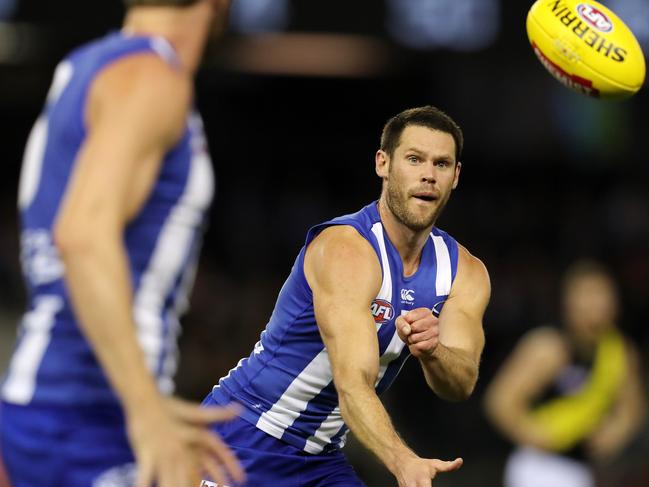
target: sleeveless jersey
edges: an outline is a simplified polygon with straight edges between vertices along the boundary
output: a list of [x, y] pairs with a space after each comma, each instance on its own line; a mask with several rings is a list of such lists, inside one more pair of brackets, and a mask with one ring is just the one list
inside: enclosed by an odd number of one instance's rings
[[[24, 157], [19, 190], [19, 206], [21, 217], [21, 261], [28, 290], [29, 308], [22, 319], [17, 343], [2, 388], [2, 399], [13, 404], [76, 405], [104, 403], [115, 404], [116, 398], [76, 320], [64, 282], [65, 270], [52, 236], [53, 226], [73, 170], [75, 160], [87, 134], [84, 116], [89, 88], [102, 69], [127, 56], [146, 53], [157, 55], [174, 68], [180, 65], [172, 46], [161, 37], [128, 36], [122, 33], [112, 33], [73, 52], [59, 64], [43, 111], [31, 132]], [[179, 329], [178, 318], [186, 306], [198, 255], [206, 211], [211, 201], [214, 189], [214, 178], [200, 116], [194, 111], [188, 117], [185, 131], [177, 144], [165, 154], [158, 177], [148, 198], [139, 212], [125, 228], [124, 237], [134, 295], [133, 312], [139, 341], [145, 353], [148, 366], [157, 378], [160, 389], [167, 394], [172, 391], [172, 376], [176, 367], [176, 340]]]
[[380, 369], [376, 383], [376, 391], [379, 395], [389, 387], [409, 355], [409, 351], [396, 332], [395, 317], [418, 307], [431, 308], [438, 315], [448, 296], [457, 271], [458, 249], [456, 241], [444, 232], [434, 228], [424, 247], [419, 268], [414, 275], [404, 278], [401, 258], [385, 233], [375, 201], [356, 213], [340, 217], [312, 228], [281, 291], [269, 322], [250, 356], [241, 360], [213, 389], [212, 398], [221, 405], [233, 400], [243, 405], [242, 417], [268, 434], [313, 454], [340, 448], [344, 446], [347, 430], [342, 418], [334, 385], [330, 361], [315, 320], [312, 293], [303, 271], [305, 251], [310, 242], [326, 227], [334, 225], [350, 225], [371, 244], [380, 261], [383, 275], [380, 291], [371, 304], [371, 311], [375, 321], [380, 352]]

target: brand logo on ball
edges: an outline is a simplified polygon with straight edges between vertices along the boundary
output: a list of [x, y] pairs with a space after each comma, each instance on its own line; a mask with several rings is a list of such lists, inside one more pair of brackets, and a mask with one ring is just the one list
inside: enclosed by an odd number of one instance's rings
[[606, 33], [612, 31], [613, 27], [613, 23], [609, 19], [601, 10], [587, 4], [578, 4], [577, 11], [580, 17], [588, 24], [602, 32]]
[[370, 308], [376, 324], [381, 324], [386, 323], [392, 319], [394, 315], [394, 311], [391, 303], [385, 300], [381, 299], [377, 299], [373, 301]]

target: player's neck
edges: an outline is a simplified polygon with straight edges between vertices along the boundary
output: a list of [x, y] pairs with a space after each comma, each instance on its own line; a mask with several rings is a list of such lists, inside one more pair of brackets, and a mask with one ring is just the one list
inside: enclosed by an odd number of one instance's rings
[[207, 2], [199, 2], [192, 6], [183, 8], [165, 7], [138, 7], [130, 9], [124, 22], [123, 31], [131, 34], [142, 35], [160, 36], [166, 39], [174, 48], [183, 68], [192, 73], [196, 71], [201, 60], [214, 15], [213, 7]]
[[381, 220], [384, 228], [391, 242], [399, 253], [402, 261], [404, 273], [407, 276], [414, 274], [418, 268], [423, 248], [428, 238], [432, 228], [416, 231], [411, 229], [398, 220], [389, 208], [383, 198], [380, 198], [378, 207]]

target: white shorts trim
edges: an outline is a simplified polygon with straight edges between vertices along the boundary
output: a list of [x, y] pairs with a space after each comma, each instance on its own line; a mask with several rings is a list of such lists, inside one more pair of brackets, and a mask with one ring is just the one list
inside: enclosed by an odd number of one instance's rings
[[505, 487], [595, 487], [593, 475], [587, 465], [572, 459], [555, 454], [527, 447], [516, 450], [508, 460], [505, 471]]

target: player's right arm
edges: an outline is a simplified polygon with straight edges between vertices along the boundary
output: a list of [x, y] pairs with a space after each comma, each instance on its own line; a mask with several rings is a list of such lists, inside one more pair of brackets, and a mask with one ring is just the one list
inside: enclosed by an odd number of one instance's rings
[[78, 154], [72, 176], [54, 226], [54, 237], [66, 269], [65, 280], [79, 324], [120, 400], [126, 416], [129, 435], [138, 465], [138, 487], [148, 486], [155, 482], [160, 487], [194, 486], [199, 484], [201, 470], [206, 469], [217, 478], [224, 478], [219, 471], [223, 466], [235, 476], [240, 476], [236, 461], [222, 442], [206, 430], [210, 423], [231, 416], [229, 412], [219, 409], [210, 410], [162, 397], [149, 370], [137, 338], [132, 309], [133, 294], [127, 254], [124, 245], [124, 228], [141, 208], [151, 191], [166, 151], [175, 144], [183, 132], [192, 91], [190, 79], [150, 53], [124, 58], [102, 71], [92, 84], [88, 96], [86, 118], [87, 137]]
[[420, 458], [404, 443], [395, 430], [387, 412], [376, 394], [375, 385], [379, 370], [379, 351], [376, 326], [369, 307], [378, 293], [382, 280], [382, 271], [376, 254], [369, 243], [350, 226], [334, 226], [324, 230], [307, 248], [304, 267], [305, 275], [313, 293], [314, 308], [318, 326], [329, 356], [341, 411], [344, 420], [360, 441], [379, 458], [396, 477], [400, 487], [414, 487], [429, 486], [437, 473], [455, 470], [462, 464], [460, 459], [450, 462]]
[[485, 407], [487, 415], [495, 426], [511, 441], [520, 445], [527, 445], [552, 450], [552, 440], [547, 432], [532, 416], [533, 402], [556, 377], [567, 360], [567, 352], [565, 344], [559, 333], [551, 327], [534, 329], [524, 336], [491, 382], [485, 394]]

